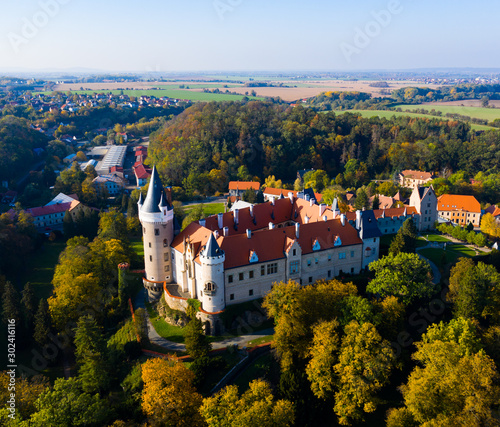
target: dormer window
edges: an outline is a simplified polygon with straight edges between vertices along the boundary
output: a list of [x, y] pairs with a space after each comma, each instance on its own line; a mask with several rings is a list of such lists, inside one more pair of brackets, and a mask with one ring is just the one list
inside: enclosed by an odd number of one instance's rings
[[253, 251], [250, 251], [249, 262], [252, 263], [258, 262], [258, 257], [255, 251], [251, 250]]
[[342, 244], [341, 240], [339, 236], [336, 236], [334, 242], [334, 246], [337, 247], [342, 245]]
[[313, 245], [312, 250], [315, 251], [320, 250], [321, 248], [320, 244], [317, 238], [313, 243]]

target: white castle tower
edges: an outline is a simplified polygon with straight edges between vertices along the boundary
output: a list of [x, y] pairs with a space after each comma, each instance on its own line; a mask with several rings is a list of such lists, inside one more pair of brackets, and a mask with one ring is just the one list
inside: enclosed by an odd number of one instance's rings
[[139, 219], [142, 226], [143, 236], [145, 268], [146, 276], [144, 280], [144, 285], [148, 290], [150, 299], [159, 299], [163, 290], [163, 282], [170, 283], [172, 280], [172, 267], [170, 246], [174, 237], [174, 221], [173, 208], [168, 201], [161, 181], [155, 167], [153, 167], [148, 192], [144, 202], [141, 194], [138, 204]]
[[225, 253], [220, 248], [213, 234], [211, 234], [204, 248], [200, 253], [201, 271], [201, 277], [203, 278], [202, 301], [202, 308], [207, 312], [212, 313], [216, 313], [225, 309], [225, 304], [224, 297], [225, 293], [224, 280], [224, 270], [223, 266], [225, 259]]

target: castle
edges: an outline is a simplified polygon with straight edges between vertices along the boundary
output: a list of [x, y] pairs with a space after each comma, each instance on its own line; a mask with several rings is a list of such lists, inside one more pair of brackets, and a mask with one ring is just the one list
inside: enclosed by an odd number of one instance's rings
[[[381, 232], [374, 211], [359, 211], [344, 215], [339, 212], [336, 199], [331, 206], [316, 203], [314, 199], [307, 200], [294, 197], [292, 193], [284, 197], [243, 209], [216, 215], [193, 222], [181, 232], [175, 235], [173, 210], [169, 188], [164, 189], [157, 171], [154, 167], [145, 201], [141, 196], [138, 203], [139, 217], [143, 231], [145, 267], [144, 284], [151, 300], [159, 299], [163, 293], [167, 302], [172, 308], [186, 310], [188, 298], [197, 299], [201, 302], [200, 315], [208, 332], [217, 333], [219, 329], [218, 316], [227, 306], [264, 297], [276, 282], [292, 280], [304, 285], [310, 284], [320, 279], [328, 279], [345, 274], [358, 274], [379, 256], [379, 247]], [[419, 224], [419, 213], [412, 207], [414, 214], [408, 214], [406, 208], [401, 208], [401, 212], [394, 212], [386, 218], [382, 212], [380, 220], [395, 222], [392, 217], [399, 221], [396, 231], [407, 217], [415, 217]]]

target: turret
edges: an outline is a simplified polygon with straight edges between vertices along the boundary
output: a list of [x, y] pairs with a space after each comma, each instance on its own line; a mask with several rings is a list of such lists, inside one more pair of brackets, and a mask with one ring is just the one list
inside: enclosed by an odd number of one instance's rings
[[[173, 208], [168, 202], [160, 177], [155, 166], [153, 169], [147, 194], [144, 202], [141, 195], [138, 202], [139, 218], [142, 226], [144, 246], [145, 278], [145, 284], [148, 289], [150, 298], [157, 299], [161, 296], [162, 282], [170, 283], [173, 281], [170, 245], [174, 237], [174, 223]], [[153, 292], [146, 282], [158, 282], [156, 288], [160, 289]]]
[[201, 264], [203, 282], [200, 284], [202, 288], [198, 291], [198, 295], [201, 295], [202, 307], [206, 312], [215, 313], [225, 309], [224, 265], [225, 257], [225, 253], [220, 248], [213, 234], [210, 234], [207, 243], [200, 253], [199, 257]]

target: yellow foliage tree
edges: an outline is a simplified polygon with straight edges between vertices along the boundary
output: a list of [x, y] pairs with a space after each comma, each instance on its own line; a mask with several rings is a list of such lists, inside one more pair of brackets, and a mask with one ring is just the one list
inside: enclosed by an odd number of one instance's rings
[[188, 369], [181, 363], [175, 363], [160, 359], [150, 359], [142, 365], [142, 378], [144, 385], [142, 397], [142, 408], [153, 426], [167, 426], [190, 427], [203, 426], [204, 422], [199, 412], [202, 401], [202, 397], [196, 390], [192, 384], [194, 379], [194, 373]]
[[488, 213], [486, 213], [486, 214], [482, 216], [481, 221], [480, 227], [482, 232], [489, 235], [489, 236], [496, 237], [500, 237], [500, 224], [498, 224], [492, 214]]

